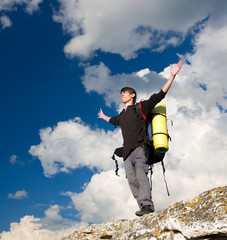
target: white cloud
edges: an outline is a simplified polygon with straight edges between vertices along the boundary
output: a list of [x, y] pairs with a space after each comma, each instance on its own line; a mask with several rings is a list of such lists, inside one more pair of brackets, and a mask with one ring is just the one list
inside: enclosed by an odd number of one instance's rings
[[41, 0], [1, 0], [0, 3], [0, 11], [12, 11], [16, 10], [18, 6], [24, 6], [27, 13], [31, 14], [39, 9], [38, 5], [43, 1]]
[[191, 2], [191, 1], [174, 0], [170, 2], [150, 0], [143, 0], [139, 1], [133, 0], [127, 0], [123, 1], [117, 0], [113, 1], [109, 0], [59, 0], [60, 8], [58, 12], [55, 12], [53, 19], [58, 22], [62, 23], [63, 29], [72, 35], [72, 39], [67, 44], [64, 50], [67, 55], [74, 56], [89, 57], [97, 50], [119, 54], [126, 59], [132, 58], [136, 56], [139, 49], [144, 48], [150, 48], [157, 51], [161, 51], [168, 46], [175, 46], [182, 42], [185, 35], [197, 22], [202, 20], [211, 15], [214, 23], [221, 21], [217, 13], [220, 8], [225, 9], [227, 5], [225, 1], [200, 0]]
[[71, 221], [67, 219], [63, 218], [59, 215], [60, 211], [60, 207], [58, 205], [54, 205], [45, 211], [45, 218], [36, 218], [33, 216], [28, 215], [21, 218], [19, 223], [15, 222], [11, 224], [10, 231], [4, 231], [0, 234], [1, 240], [29, 240], [33, 239], [38, 240], [60, 240], [64, 236], [66, 236], [71, 233], [74, 231], [74, 230], [86, 225], [83, 223], [79, 223]]
[[143, 69], [136, 73], [136, 75], [140, 77], [140, 78], [144, 78], [146, 75], [150, 73], [150, 72], [149, 68], [145, 68], [147, 69]]
[[12, 23], [9, 17], [5, 15], [4, 15], [0, 17], [0, 21], [2, 26], [2, 29], [4, 29], [8, 27], [11, 27], [12, 25]]
[[60, 211], [64, 208], [56, 204], [54, 205], [52, 205], [44, 212], [45, 216], [39, 220], [42, 225], [42, 228], [47, 229], [51, 231], [55, 232], [59, 235], [64, 234], [65, 236], [66, 232], [72, 231], [81, 227], [82, 225], [83, 227], [85, 223], [81, 222], [81, 223], [70, 220], [71, 219], [64, 218], [60, 215]]
[[17, 164], [15, 163], [22, 165], [20, 166], [24, 166], [24, 162], [19, 160], [17, 155], [13, 154], [14, 155], [11, 155], [9, 160], [11, 164], [14, 164], [12, 165]]
[[15, 164], [17, 161], [17, 157], [14, 153], [10, 158], [10, 160], [9, 160], [11, 164]]
[[82, 221], [87, 222], [91, 222], [100, 223], [113, 220], [119, 218], [134, 218], [135, 216], [134, 212], [139, 209], [135, 201], [130, 192], [126, 177], [123, 169], [119, 170], [120, 177], [116, 176], [114, 170], [104, 171], [98, 174], [93, 175], [92, 179], [86, 186], [83, 192], [78, 194], [69, 192], [65, 194], [70, 196], [74, 204], [76, 210], [78, 211]]
[[113, 168], [113, 162], [111, 159], [114, 143], [117, 147], [122, 144], [119, 131], [110, 131], [106, 132], [103, 130], [97, 129], [93, 130], [82, 122], [79, 118], [75, 118], [75, 119], [63, 122], [59, 122], [56, 127], [43, 129], [40, 132], [41, 143], [35, 146], [31, 146], [29, 153], [34, 156], [39, 158], [42, 164], [45, 176], [49, 177], [59, 172], [68, 172], [69, 170], [85, 166], [91, 169], [96, 168], [100, 170], [105, 170]]
[[197, 38], [195, 44], [195, 54], [187, 55], [185, 57], [191, 64], [185, 68], [184, 75], [185, 75], [183, 84], [188, 85], [185, 81], [189, 81], [194, 88], [199, 86], [201, 84], [206, 87], [206, 91], [201, 92], [197, 91], [193, 97], [197, 99], [206, 103], [207, 107], [214, 104], [218, 103], [226, 109], [227, 109], [227, 103], [226, 99], [227, 95], [227, 84], [225, 80], [225, 76], [226, 74], [225, 70], [227, 55], [227, 47], [224, 40], [227, 36], [227, 25], [226, 25], [217, 29], [212, 26], [208, 26]]
[[51, 205], [50, 208], [48, 208], [45, 212], [45, 214], [46, 218], [52, 220], [57, 221], [62, 220], [62, 217], [59, 215], [60, 209], [59, 205]]
[[25, 217], [21, 218], [19, 223], [11, 223], [10, 231], [8, 232], [5, 231], [0, 234], [2, 240], [28, 240], [32, 239], [41, 240], [48, 240], [61, 239], [56, 237], [57, 233], [51, 231], [46, 229], [41, 229], [40, 219], [38, 218], [34, 218], [34, 216], [23, 216]]
[[[129, 86], [137, 89], [138, 95], [138, 99], [143, 98], [146, 93], [147, 93], [147, 89], [151, 89], [155, 91], [160, 91], [166, 80], [165, 78], [155, 72], [146, 70], [141, 70], [139, 73], [137, 72], [129, 74], [122, 74], [112, 75], [109, 69], [102, 62], [98, 65], [94, 66], [86, 66], [85, 71], [82, 82], [84, 86], [86, 91], [89, 92], [94, 91], [101, 95], [103, 95], [107, 105], [110, 106], [112, 102], [118, 105], [121, 103], [120, 94], [120, 89], [126, 86]], [[141, 72], [146, 72], [146, 77], [140, 78]]]
[[8, 198], [15, 199], [21, 199], [28, 198], [28, 193], [24, 190], [20, 190], [22, 191], [16, 191], [14, 194], [10, 193], [8, 194]]

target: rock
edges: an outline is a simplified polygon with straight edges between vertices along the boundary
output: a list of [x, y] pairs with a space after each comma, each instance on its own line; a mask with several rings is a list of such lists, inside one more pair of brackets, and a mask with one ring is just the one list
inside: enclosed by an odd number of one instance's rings
[[62, 238], [62, 240], [73, 240], [82, 239], [86, 240], [95, 239], [130, 240], [138, 239], [145, 240], [223, 240], [227, 240], [227, 186], [223, 187], [219, 187], [205, 192], [199, 195], [190, 201], [181, 201], [174, 204], [169, 208], [159, 212], [145, 215], [143, 217], [132, 220], [117, 220], [109, 223], [101, 224], [93, 224], [81, 230], [77, 231], [66, 237]]

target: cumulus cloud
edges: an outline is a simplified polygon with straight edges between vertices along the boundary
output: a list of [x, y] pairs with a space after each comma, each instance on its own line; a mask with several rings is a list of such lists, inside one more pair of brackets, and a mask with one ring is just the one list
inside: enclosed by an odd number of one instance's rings
[[63, 29], [72, 35], [72, 39], [67, 43], [64, 49], [66, 54], [70, 56], [74, 56], [89, 57], [97, 50], [119, 54], [126, 59], [136, 57], [138, 50], [142, 48], [149, 48], [155, 51], [161, 51], [168, 46], [175, 46], [181, 43], [188, 31], [198, 22], [212, 15], [212, 19], [215, 23], [219, 21], [219, 15], [215, 14], [218, 8], [226, 9], [226, 1], [199, 0], [195, 2], [178, 0], [167, 2], [163, 0], [159, 1], [151, 0], [143, 0], [139, 1], [133, 0], [120, 1], [90, 0], [59, 0], [60, 5], [59, 10], [55, 12], [53, 19], [58, 22], [62, 23]]
[[151, 89], [154, 91], [160, 91], [166, 80], [164, 77], [155, 72], [148, 69], [142, 70], [138, 72], [134, 72], [130, 74], [124, 74], [111, 75], [111, 71], [102, 62], [98, 65], [85, 67], [85, 73], [83, 77], [82, 82], [84, 86], [86, 91], [89, 92], [94, 91], [101, 95], [103, 95], [107, 106], [111, 106], [112, 103], [118, 105], [121, 103], [120, 94], [120, 89], [126, 86], [130, 86], [137, 89], [138, 94], [138, 98], [144, 98], [144, 96], [147, 92], [147, 89]]
[[116, 144], [116, 147], [120, 146], [122, 142], [119, 131], [105, 131], [101, 129], [96, 129], [92, 130], [89, 126], [82, 122], [81, 118], [75, 118], [75, 119], [63, 122], [59, 122], [56, 127], [52, 128], [41, 129], [40, 132], [41, 143], [35, 146], [31, 146], [29, 153], [33, 156], [38, 157], [41, 161], [45, 176], [49, 177], [60, 172], [69, 172], [69, 170], [85, 166], [91, 169], [97, 168], [99, 170], [105, 170], [113, 168], [113, 161], [109, 160], [113, 152], [113, 145]]
[[1, 240], [29, 240], [33, 239], [38, 240], [60, 240], [62, 237], [67, 235], [77, 229], [86, 225], [83, 223], [79, 223], [71, 221], [60, 216], [60, 208], [58, 205], [54, 205], [45, 211], [45, 218], [36, 218], [33, 216], [28, 215], [21, 218], [19, 223], [15, 222], [11, 224], [10, 231], [4, 231], [0, 234]]
[[39, 7], [37, 6], [43, 1], [41, 0], [1, 0], [0, 5], [0, 11], [11, 11], [16, 10], [18, 6], [24, 6], [27, 13], [31, 14], [35, 11], [37, 11]]
[[211, 106], [217, 103], [221, 105], [225, 109], [227, 109], [227, 103], [226, 99], [227, 95], [227, 85], [225, 79], [225, 69], [227, 53], [227, 48], [224, 39], [227, 35], [227, 27], [226, 25], [222, 27], [216, 28], [209, 26], [203, 30], [203, 32], [196, 38], [195, 43], [195, 54], [186, 54], [185, 59], [191, 63], [185, 68], [183, 80], [183, 84], [186, 86], [190, 85], [186, 81], [191, 82], [191, 86], [195, 88], [200, 86], [204, 86], [206, 91], [200, 92], [202, 91], [193, 92], [197, 95], [191, 96], [203, 102], [205, 101], [207, 106]]
[[15, 199], [21, 199], [28, 198], [29, 197], [27, 192], [24, 190], [20, 190], [22, 191], [16, 191], [14, 194], [10, 193], [8, 194], [8, 198]]
[[0, 17], [0, 21], [2, 26], [2, 29], [4, 29], [8, 27], [11, 27], [12, 25], [12, 23], [9, 17], [5, 15], [4, 15]]
[[57, 232], [58, 236], [64, 233], [65, 235], [67, 230], [68, 233], [69, 232], [84, 226], [85, 223], [81, 222], [81, 223], [70, 220], [71, 219], [63, 218], [60, 214], [61, 210], [64, 209], [64, 208], [56, 204], [55, 205], [51, 205], [44, 213], [45, 216], [39, 220], [42, 226], [42, 228], [44, 228], [54, 232]]
[[126, 177], [123, 169], [121, 168], [119, 172], [120, 177], [116, 177], [114, 170], [104, 171], [98, 174], [93, 175], [91, 180], [85, 187], [84, 191], [78, 194], [76, 193], [67, 192], [66, 195], [70, 196], [74, 205], [76, 210], [78, 211], [82, 221], [87, 222], [91, 222], [100, 223], [113, 220], [119, 218], [134, 218], [134, 211], [138, 210], [138, 207], [135, 201], [130, 192]]
[[15, 239], [20, 240], [29, 240], [31, 239], [44, 240], [60, 239], [56, 237], [57, 233], [51, 231], [46, 229], [41, 229], [40, 219], [38, 218], [34, 218], [34, 216], [23, 216], [25, 217], [21, 218], [19, 223], [11, 223], [10, 231], [9, 232], [3, 231], [0, 235], [2, 240], [11, 240]]

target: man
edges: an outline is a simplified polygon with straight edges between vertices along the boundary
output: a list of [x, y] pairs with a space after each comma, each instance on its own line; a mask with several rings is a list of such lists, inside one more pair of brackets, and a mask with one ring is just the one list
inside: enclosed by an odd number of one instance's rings
[[[144, 150], [142, 146], [144, 138], [143, 124], [143, 120], [139, 118], [135, 111], [136, 93], [135, 89], [128, 87], [126, 87], [121, 90], [121, 97], [122, 101], [125, 105], [125, 107], [121, 113], [117, 116], [111, 118], [105, 115], [101, 108], [98, 114], [98, 117], [103, 119], [108, 122], [116, 126], [120, 126], [122, 131], [123, 140], [124, 140], [122, 156], [124, 160], [126, 174], [131, 191], [139, 206], [140, 210], [135, 213], [138, 216], [142, 216], [146, 214], [154, 212], [154, 206], [152, 201], [151, 192], [151, 188], [147, 174], [148, 174], [147, 158], [149, 153]], [[173, 68], [171, 64], [170, 66], [171, 76], [159, 93], [153, 95], [147, 100], [141, 101], [142, 113], [146, 116], [155, 106], [159, 102], [164, 98], [170, 87], [175, 77], [182, 67], [182, 60]]]

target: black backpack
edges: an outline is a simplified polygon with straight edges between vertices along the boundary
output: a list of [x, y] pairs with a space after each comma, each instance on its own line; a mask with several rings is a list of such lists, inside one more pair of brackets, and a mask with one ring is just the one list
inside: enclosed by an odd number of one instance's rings
[[[155, 150], [153, 144], [152, 131], [152, 127], [151, 123], [152, 119], [152, 115], [150, 114], [146, 115], [145, 117], [142, 111], [141, 102], [135, 105], [135, 107], [136, 113], [141, 120], [143, 120], [143, 129], [145, 137], [144, 139], [143, 146], [144, 150], [149, 152], [149, 154], [148, 163], [150, 172], [152, 176], [152, 173], [153, 165], [159, 162], [160, 162], [162, 166], [164, 179], [168, 196], [170, 196], [167, 184], [165, 177], [165, 168], [163, 158], [164, 160], [165, 153], [160, 153], [156, 151]], [[119, 148], [115, 149], [112, 159], [115, 161], [116, 167], [116, 168], [115, 172], [118, 177], [118, 169], [119, 171], [118, 163], [115, 157], [115, 155], [119, 157], [122, 157], [123, 150], [123, 146]], [[167, 133], [168, 139], [172, 140], [171, 139], [170, 136]]]

